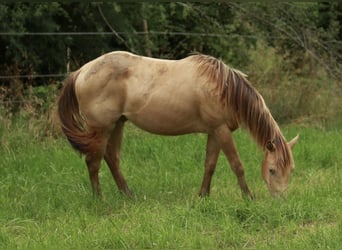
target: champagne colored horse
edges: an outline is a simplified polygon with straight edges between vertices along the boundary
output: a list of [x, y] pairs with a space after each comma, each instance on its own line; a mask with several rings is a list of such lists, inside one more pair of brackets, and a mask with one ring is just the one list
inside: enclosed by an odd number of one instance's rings
[[127, 120], [144, 130], [161, 135], [179, 135], [191, 133], [208, 133], [204, 174], [199, 194], [202, 196], [209, 195], [212, 176], [215, 170], [219, 152], [223, 151], [237, 177], [238, 183], [244, 194], [253, 197], [245, 180], [244, 169], [238, 155], [233, 139], [232, 132], [240, 126], [248, 130], [257, 143], [264, 150], [264, 158], [262, 164], [262, 175], [272, 195], [281, 193], [287, 189], [291, 171], [294, 165], [291, 149], [297, 142], [298, 136], [287, 144], [280, 130], [264, 102], [263, 98], [249, 82], [244, 74], [227, 66], [221, 61], [212, 57], [203, 55], [193, 55], [180, 60], [163, 60], [139, 56], [126, 52], [113, 52], [101, 56], [88, 63], [68, 76], [58, 102], [58, 108], [62, 129], [72, 146], [81, 153], [85, 155], [91, 183], [94, 193], [100, 195], [101, 191], [98, 176], [101, 161], [104, 158], [110, 169], [119, 190], [129, 195], [131, 194], [120, 169], [120, 150], [122, 141], [124, 124]]

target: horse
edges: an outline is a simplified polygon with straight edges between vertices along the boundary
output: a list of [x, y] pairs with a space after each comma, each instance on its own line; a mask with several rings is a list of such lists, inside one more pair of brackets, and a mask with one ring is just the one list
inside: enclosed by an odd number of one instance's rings
[[232, 134], [239, 126], [248, 131], [257, 144], [265, 152], [262, 164], [262, 176], [271, 194], [276, 196], [282, 194], [287, 189], [289, 180], [294, 164], [292, 149], [298, 140], [298, 135], [288, 143], [284, 137], [260, 94], [247, 79], [245, 74], [228, 66], [221, 60], [211, 56], [200, 54], [194, 54], [179, 60], [171, 60], [146, 57], [123, 51], [114, 51], [103, 55], [87, 63], [77, 70], [68, 75], [58, 100], [58, 112], [62, 130], [72, 147], [85, 157], [93, 194], [101, 196], [101, 189], [98, 175], [102, 159], [106, 161], [118, 188], [123, 194], [132, 195], [120, 168], [120, 155], [125, 122], [129, 121], [141, 129], [157, 135], [175, 136], [193, 133], [207, 133], [206, 151], [203, 180], [199, 192], [199, 196], [209, 196], [211, 180], [215, 170], [219, 154], [222, 150], [235, 174], [242, 193], [253, 199], [253, 195], [246, 182], [244, 169], [237, 150]]

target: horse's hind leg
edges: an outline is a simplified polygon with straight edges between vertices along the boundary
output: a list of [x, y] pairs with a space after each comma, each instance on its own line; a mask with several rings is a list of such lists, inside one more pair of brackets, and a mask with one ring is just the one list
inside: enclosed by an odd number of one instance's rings
[[101, 162], [103, 157], [103, 150], [101, 150], [95, 153], [88, 153], [86, 156], [86, 161], [88, 169], [91, 186], [94, 194], [95, 195], [100, 197], [101, 195], [101, 189], [99, 179], [99, 171], [101, 166]]
[[91, 141], [87, 142], [89, 143], [88, 147], [88, 151], [86, 154], [85, 160], [87, 165], [93, 194], [100, 197], [101, 195], [101, 190], [99, 180], [99, 170], [101, 166], [101, 162], [104, 156], [105, 150], [107, 145], [109, 134], [103, 131], [107, 131], [104, 129], [96, 129], [95, 134]]
[[117, 121], [114, 129], [112, 133], [108, 142], [104, 158], [107, 164], [110, 169], [118, 188], [121, 192], [129, 196], [133, 195], [132, 194], [132, 193], [129, 189], [127, 184], [120, 169], [120, 155], [123, 133], [124, 125], [124, 121], [120, 119], [121, 120]]

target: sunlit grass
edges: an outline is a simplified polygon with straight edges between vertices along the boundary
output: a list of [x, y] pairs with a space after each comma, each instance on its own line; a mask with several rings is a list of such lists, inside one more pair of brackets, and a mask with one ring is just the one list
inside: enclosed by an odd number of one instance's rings
[[16, 134], [6, 137], [6, 147], [1, 148], [0, 185], [0, 248], [45, 248], [50, 247], [74, 249], [137, 248], [197, 248], [212, 249], [223, 248], [298, 249], [335, 248], [341, 246], [342, 224], [342, 189], [341, 154], [337, 145], [342, 145], [341, 130], [323, 131], [309, 128], [287, 127], [282, 130], [289, 140], [299, 132], [301, 137], [294, 150], [296, 166], [286, 199], [271, 199], [261, 177], [260, 164], [262, 154], [246, 132], [236, 131], [235, 137], [241, 158], [245, 166], [246, 176], [251, 189], [256, 196], [254, 201], [244, 200], [237, 185], [236, 179], [223, 155], [220, 155], [217, 170], [213, 178], [211, 197], [200, 200], [197, 194], [202, 179], [206, 139], [204, 135], [192, 135], [180, 137], [161, 137], [148, 134], [128, 125], [126, 130], [122, 156], [122, 168], [129, 185], [136, 195], [135, 199], [129, 199], [119, 193], [107, 167], [103, 164], [100, 175], [104, 196], [102, 200], [93, 199], [91, 191], [84, 159], [74, 152], [64, 139], [35, 141], [23, 130], [16, 128]]

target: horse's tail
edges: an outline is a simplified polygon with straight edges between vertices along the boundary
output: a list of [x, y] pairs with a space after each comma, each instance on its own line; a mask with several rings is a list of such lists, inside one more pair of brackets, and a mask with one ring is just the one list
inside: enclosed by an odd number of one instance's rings
[[92, 151], [97, 141], [97, 135], [95, 131], [91, 132], [84, 119], [80, 112], [79, 105], [75, 91], [75, 82], [78, 76], [79, 71], [70, 74], [66, 79], [60, 96], [58, 100], [58, 113], [63, 133], [65, 134], [72, 147], [78, 151], [82, 154], [86, 154]]

